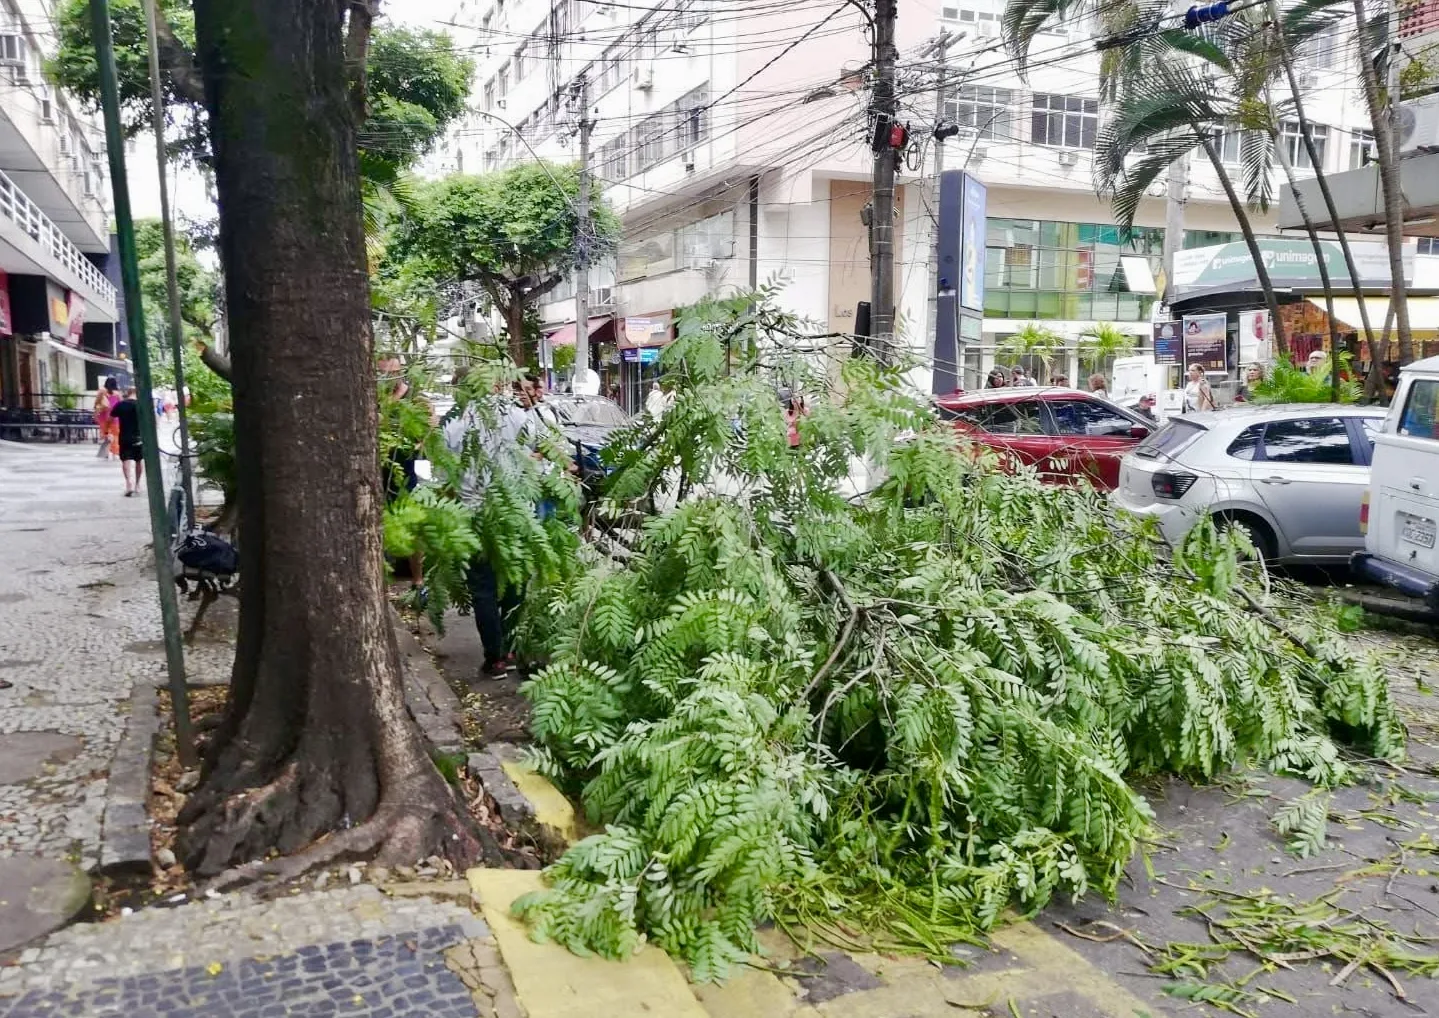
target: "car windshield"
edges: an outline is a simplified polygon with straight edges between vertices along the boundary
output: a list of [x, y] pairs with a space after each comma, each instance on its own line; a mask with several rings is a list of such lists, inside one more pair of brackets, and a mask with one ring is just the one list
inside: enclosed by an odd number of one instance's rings
[[1165, 426], [1141, 442], [1134, 450], [1135, 455], [1151, 459], [1172, 457], [1193, 441], [1206, 430], [1203, 426], [1181, 419], [1171, 421]]
[[554, 401], [553, 404], [566, 424], [582, 426], [620, 427], [629, 422], [624, 412], [617, 404], [605, 399], [589, 399], [587, 400], [574, 400]]

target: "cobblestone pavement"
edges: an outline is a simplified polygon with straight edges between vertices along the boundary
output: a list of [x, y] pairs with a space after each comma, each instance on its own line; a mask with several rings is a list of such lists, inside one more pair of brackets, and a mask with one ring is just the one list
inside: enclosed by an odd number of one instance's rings
[[144, 911], [108, 923], [73, 925], [23, 954], [18, 966], [0, 969], [0, 1018], [150, 1018], [270, 1018], [354, 1015], [366, 1018], [490, 1018], [515, 1014], [513, 996], [486, 925], [462, 904], [420, 897], [390, 897], [368, 884], [262, 902], [239, 895]]
[[134, 682], [164, 673], [162, 662], [153, 655], [132, 653], [130, 645], [158, 637], [158, 614], [152, 579], [142, 570], [148, 525], [144, 499], [124, 499], [119, 464], [96, 460], [93, 446], [26, 446], [0, 442], [0, 544], [6, 548], [6, 567], [0, 575], [0, 678], [13, 684], [0, 698], [0, 856], [24, 853], [71, 859], [90, 869], [98, 860], [106, 770], [125, 723], [124, 711]]

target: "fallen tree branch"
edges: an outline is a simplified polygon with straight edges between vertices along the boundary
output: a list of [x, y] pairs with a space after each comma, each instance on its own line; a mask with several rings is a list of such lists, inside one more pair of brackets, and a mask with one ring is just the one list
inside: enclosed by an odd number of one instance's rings
[[842, 583], [832, 571], [825, 569], [819, 574], [848, 610], [849, 616], [829, 656], [802, 692], [799, 700], [807, 700], [837, 663], [847, 648], [860, 614], [860, 610], [849, 597]]

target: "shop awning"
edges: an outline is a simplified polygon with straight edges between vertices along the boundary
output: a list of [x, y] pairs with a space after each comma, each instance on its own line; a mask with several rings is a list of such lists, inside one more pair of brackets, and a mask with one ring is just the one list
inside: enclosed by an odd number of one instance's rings
[[[551, 347], [575, 345], [576, 339], [576, 328], [574, 322], [570, 322], [551, 333], [546, 334], [546, 340]], [[593, 337], [597, 331], [610, 321], [610, 316], [602, 316], [589, 318], [588, 336]]]
[[[1411, 332], [1439, 332], [1439, 297], [1409, 297], [1407, 301]], [[1362, 332], [1362, 318], [1359, 312], [1359, 301], [1354, 298], [1337, 298], [1333, 300], [1336, 319], [1356, 332]], [[1372, 330], [1377, 334], [1381, 332], [1389, 310], [1389, 299], [1381, 297], [1366, 297], [1364, 302]], [[1323, 297], [1308, 297], [1308, 302], [1327, 313], [1327, 304]]]
[[127, 371], [131, 369], [128, 361], [112, 358], [84, 348], [71, 346], [50, 337], [46, 343], [55, 350], [69, 356], [88, 361], [101, 365]]

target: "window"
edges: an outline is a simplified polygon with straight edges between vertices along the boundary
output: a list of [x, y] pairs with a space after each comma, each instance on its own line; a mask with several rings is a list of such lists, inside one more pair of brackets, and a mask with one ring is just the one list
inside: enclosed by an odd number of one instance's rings
[[39, 104], [41, 122], [54, 124], [54, 103], [48, 88], [42, 85], [37, 87], [36, 93]]
[[706, 84], [686, 94], [676, 102], [676, 120], [677, 148], [682, 149], [692, 147], [707, 139], [709, 135], [708, 88]]
[[730, 259], [734, 254], [734, 212], [726, 211], [680, 228], [678, 234], [680, 268], [702, 268], [714, 261]]
[[676, 231], [667, 230], [640, 240], [622, 242], [619, 249], [619, 269], [617, 280], [622, 281], [633, 280], [672, 271], [676, 268], [674, 240]]
[[1302, 49], [1302, 58], [1312, 67], [1318, 69], [1331, 69], [1336, 67], [1341, 50], [1338, 37], [1335, 29], [1330, 28], [1316, 34]]
[[495, 82], [493, 79], [485, 84], [483, 91], [483, 108], [487, 110], [493, 109], [496, 96]]
[[1423, 255], [1439, 255], [1439, 238], [1427, 237], [1417, 238], [1417, 253]]
[[1253, 460], [1259, 444], [1260, 438], [1264, 431], [1264, 424], [1248, 426], [1228, 447], [1225, 452], [1231, 457], [1242, 460]]
[[619, 84], [622, 74], [622, 65], [618, 47], [613, 45], [603, 53], [600, 63], [599, 86], [601, 91], [607, 91], [615, 87]]
[[628, 175], [628, 137], [623, 133], [601, 146], [599, 153], [599, 172], [601, 179], [612, 182], [622, 180]]
[[21, 35], [10, 33], [0, 34], [0, 65], [6, 65], [22, 67], [25, 65], [25, 40]]
[[1113, 408], [1108, 407], [1096, 400], [1074, 399], [1049, 401], [1047, 405], [1054, 419], [1057, 434], [1068, 436], [1127, 436], [1137, 424]]
[[1439, 382], [1423, 379], [1412, 382], [1403, 412], [1400, 417], [1398, 433], [1405, 436], [1431, 439], [1439, 439], [1439, 418], [1435, 415], [1439, 407]]
[[960, 12], [958, 6], [945, 6], [941, 8], [941, 16], [943, 20], [953, 21], [958, 20]]
[[516, 83], [522, 81], [526, 73], [527, 67], [526, 61], [525, 46], [521, 45], [516, 51], [512, 60], [514, 79]]
[[634, 168], [635, 172], [642, 172], [664, 159], [664, 126], [661, 118], [653, 118], [637, 126], [635, 133], [635, 155]]
[[1016, 96], [1012, 90], [980, 86], [958, 88], [955, 100], [946, 101], [944, 119], [972, 132], [979, 138], [989, 140], [1014, 140], [1014, 107]]
[[1032, 128], [1032, 141], [1036, 144], [1081, 149], [1094, 149], [1098, 119], [1098, 100], [1043, 93], [1035, 93], [1033, 97]]
[[1265, 427], [1263, 461], [1314, 464], [1336, 464], [1349, 465], [1354, 463], [1353, 452], [1345, 422], [1338, 418], [1314, 418], [1272, 422]]
[[1039, 435], [1044, 433], [1038, 400], [1021, 400], [993, 404], [976, 408], [971, 419], [976, 426], [992, 434], [1019, 435]]
[[1355, 130], [1350, 132], [1349, 169], [1355, 169], [1359, 168], [1374, 160], [1374, 135], [1372, 130]]
[[1241, 150], [1242, 132], [1231, 130], [1221, 130], [1215, 132], [1212, 137], [1213, 145], [1222, 162], [1226, 164], [1237, 164], [1241, 162]]
[[[1298, 122], [1285, 120], [1281, 125], [1281, 143], [1285, 145], [1289, 161], [1296, 169], [1312, 169], [1313, 165], [1309, 157]], [[1309, 125], [1312, 139], [1320, 162], [1324, 163], [1325, 151], [1329, 130], [1328, 126], [1313, 124]]]
[[507, 96], [509, 88], [509, 77], [508, 64], [501, 67], [496, 77], [496, 94], [497, 98], [502, 99]]

